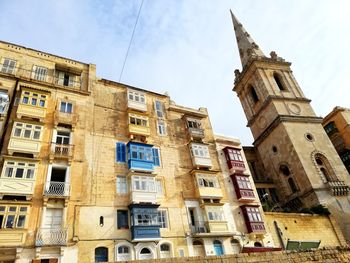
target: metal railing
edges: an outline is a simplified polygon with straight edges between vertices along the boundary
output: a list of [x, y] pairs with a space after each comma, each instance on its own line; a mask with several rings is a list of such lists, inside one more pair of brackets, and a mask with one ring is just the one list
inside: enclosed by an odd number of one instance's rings
[[18, 67], [11, 68], [6, 65], [0, 64], [0, 73], [15, 75], [15, 76], [47, 83], [62, 86], [71, 88], [76, 89], [80, 89], [81, 86], [82, 76], [73, 76], [79, 80], [71, 80], [73, 79], [68, 80], [58, 76], [57, 72], [64, 72], [53, 69], [47, 69], [45, 73], [32, 70], [24, 68]]
[[58, 157], [62, 157], [71, 158], [73, 155], [73, 151], [74, 145], [67, 144], [63, 144], [51, 143], [51, 154], [54, 156]]
[[203, 233], [207, 233], [209, 232], [207, 226], [206, 227], [207, 222], [203, 221], [195, 221], [195, 225], [190, 225], [191, 232], [196, 234]]
[[45, 183], [44, 194], [45, 196], [49, 196], [68, 197], [70, 193], [70, 184], [65, 182], [58, 182], [50, 181]]
[[67, 243], [67, 237], [68, 237], [67, 233], [67, 229], [59, 228], [41, 228], [37, 230], [36, 242], [36, 246], [55, 245], [66, 245]]

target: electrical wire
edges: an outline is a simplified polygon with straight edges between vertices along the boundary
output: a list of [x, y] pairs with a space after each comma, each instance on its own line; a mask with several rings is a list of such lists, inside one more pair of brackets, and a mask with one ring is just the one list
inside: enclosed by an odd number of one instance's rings
[[131, 37], [129, 43], [127, 51], [125, 57], [121, 72], [119, 78], [119, 82], [120, 84], [121, 80], [124, 70], [129, 53], [130, 48], [133, 41], [134, 35], [138, 22], [142, 8], [144, 1], [145, 0], [142, 0], [140, 5], [138, 13], [134, 26]]

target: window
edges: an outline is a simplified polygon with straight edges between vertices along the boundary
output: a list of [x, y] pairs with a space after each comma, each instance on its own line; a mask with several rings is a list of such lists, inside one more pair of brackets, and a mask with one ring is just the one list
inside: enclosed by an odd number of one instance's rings
[[162, 120], [158, 120], [157, 123], [157, 131], [159, 135], [166, 135], [166, 131], [165, 122]]
[[65, 113], [70, 113], [68, 114], [72, 113], [73, 106], [72, 103], [62, 101], [60, 104], [60, 112]]
[[252, 100], [254, 104], [258, 102], [259, 100], [259, 98], [254, 87], [252, 86], [250, 86], [250, 93]]
[[161, 244], [160, 249], [160, 251], [164, 251], [169, 252], [170, 250], [170, 246], [167, 244]]
[[147, 248], [143, 248], [140, 252], [140, 254], [151, 254], [151, 251]]
[[164, 107], [162, 102], [160, 101], [155, 101], [155, 108], [156, 114], [158, 118], [164, 118]]
[[161, 197], [164, 196], [163, 185], [163, 180], [161, 179], [156, 179], [156, 187], [157, 197]]
[[226, 156], [227, 160], [232, 161], [238, 161], [243, 162], [243, 159], [241, 154], [241, 150], [240, 149], [236, 149], [228, 148], [227, 149], [226, 153], [227, 152]]
[[290, 188], [293, 194], [294, 193], [298, 191], [298, 190], [293, 179], [291, 178], [289, 178], [288, 181]]
[[129, 122], [130, 124], [140, 126], [147, 127], [149, 126], [148, 121], [148, 117], [140, 115], [133, 114], [129, 114]]
[[148, 209], [136, 208], [138, 209], [134, 209], [133, 214], [135, 225], [141, 225], [145, 226], [154, 225], [159, 225], [158, 220], [158, 211], [155, 209]]
[[139, 191], [152, 192], [156, 192], [155, 185], [155, 181], [154, 177], [142, 176], [133, 176], [132, 178], [133, 186], [133, 190]]
[[246, 210], [248, 218], [250, 222], [263, 222], [261, 215], [258, 208], [256, 207], [246, 207]]
[[125, 143], [119, 142], [117, 142], [116, 147], [116, 161], [119, 162], [126, 162], [126, 147]]
[[13, 134], [11, 134], [15, 137], [29, 139], [36, 140], [40, 140], [41, 136], [42, 128], [42, 126], [35, 125], [23, 123], [16, 122], [14, 123]]
[[66, 86], [70, 86], [70, 87], [74, 86], [74, 84], [76, 76], [69, 74], [65, 72], [59, 71], [57, 77], [57, 83], [60, 85]]
[[216, 176], [211, 176], [199, 175], [197, 176], [198, 180], [198, 183], [199, 187], [204, 187], [219, 188], [218, 180], [217, 180]]
[[24, 228], [28, 211], [28, 206], [22, 206], [10, 205], [4, 206], [6, 205], [1, 205], [0, 208], [0, 228]]
[[224, 219], [223, 212], [221, 207], [209, 207], [207, 208], [208, 220], [211, 221], [223, 221]]
[[108, 262], [108, 248], [104, 247], [99, 247], [95, 249], [95, 263], [100, 262]]
[[1, 177], [4, 178], [26, 179], [34, 179], [35, 169], [36, 169], [36, 165], [35, 163], [31, 163], [18, 161], [6, 160], [4, 164], [2, 175]]
[[152, 148], [153, 158], [153, 162], [155, 166], [160, 166], [160, 149], [158, 148]]
[[145, 104], [146, 104], [145, 95], [141, 93], [129, 90], [128, 93], [128, 100], [129, 100], [140, 103]]
[[192, 153], [195, 157], [210, 158], [209, 155], [209, 153], [208, 146], [206, 145], [192, 144], [191, 149], [192, 147]]
[[34, 66], [33, 69], [33, 78], [40, 81], [46, 81], [46, 78], [48, 70], [46, 67]]
[[282, 82], [280, 75], [276, 73], [274, 73], [273, 76], [274, 79], [276, 84], [278, 87], [280, 91], [284, 91], [286, 90], [283, 85]]
[[330, 165], [326, 157], [319, 153], [318, 152], [315, 156], [315, 160], [317, 165], [317, 167], [321, 173], [321, 174], [324, 181], [325, 182], [339, 181], [336, 175]]
[[15, 67], [16, 65], [16, 61], [14, 60], [10, 60], [12, 59], [5, 58], [2, 65], [1, 72], [11, 74], [15, 73], [14, 72]]
[[129, 228], [128, 217], [128, 211], [126, 210], [117, 210], [117, 228], [120, 229], [127, 229]]
[[20, 103], [22, 104], [34, 106], [39, 107], [45, 107], [46, 102], [47, 98], [47, 95], [42, 94], [34, 92], [24, 90], [21, 95]]
[[167, 215], [167, 211], [165, 210], [158, 210], [158, 222], [161, 226], [161, 228], [168, 228]]
[[7, 93], [2, 91], [0, 91], [0, 114], [3, 114], [7, 112], [9, 101], [9, 97]]
[[127, 185], [127, 180], [126, 176], [117, 176], [117, 193], [120, 194], [127, 194], [128, 190]]
[[129, 159], [136, 159], [148, 162], [154, 162], [153, 157], [152, 149], [150, 146], [134, 144], [131, 144], [129, 148], [130, 153], [129, 155]]
[[187, 124], [188, 128], [199, 129], [201, 128], [201, 122], [199, 120], [191, 119], [187, 119]]
[[291, 173], [287, 165], [283, 164], [279, 166], [281, 167], [279, 168], [281, 173], [286, 176], [289, 176]]
[[129, 254], [130, 252], [129, 251], [129, 247], [125, 246], [122, 246], [118, 247], [118, 254]]
[[237, 183], [239, 188], [242, 189], [252, 189], [251, 183], [250, 182], [249, 177], [245, 176], [236, 176]]

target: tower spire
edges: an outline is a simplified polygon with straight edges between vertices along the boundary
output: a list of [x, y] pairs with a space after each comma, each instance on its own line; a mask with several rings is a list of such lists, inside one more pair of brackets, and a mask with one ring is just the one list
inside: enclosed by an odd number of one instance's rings
[[265, 57], [264, 53], [262, 51], [259, 47], [250, 36], [243, 26], [238, 20], [233, 13], [231, 9], [230, 11], [231, 15], [235, 33], [238, 47], [241, 61], [243, 69], [248, 63], [248, 62], [251, 58], [260, 57]]

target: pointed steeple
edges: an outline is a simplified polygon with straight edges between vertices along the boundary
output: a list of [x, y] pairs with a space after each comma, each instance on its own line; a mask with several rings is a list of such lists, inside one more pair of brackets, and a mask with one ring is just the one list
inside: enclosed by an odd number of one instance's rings
[[238, 46], [240, 56], [243, 69], [245, 67], [250, 59], [250, 58], [259, 57], [265, 57], [264, 53], [261, 51], [259, 47], [250, 36], [243, 26], [234, 15], [230, 9], [233, 24]]

